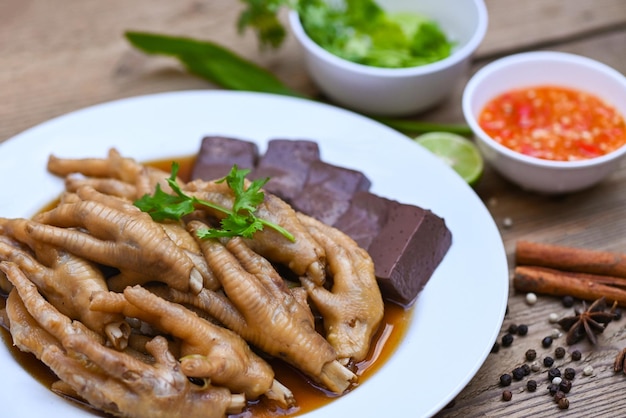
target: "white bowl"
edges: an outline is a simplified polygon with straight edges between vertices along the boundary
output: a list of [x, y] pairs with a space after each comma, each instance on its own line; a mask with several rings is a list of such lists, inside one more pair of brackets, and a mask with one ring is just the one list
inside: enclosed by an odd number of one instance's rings
[[336, 56], [322, 48], [307, 36], [295, 11], [290, 12], [289, 19], [294, 35], [303, 47], [306, 64], [311, 77], [318, 86], [330, 99], [338, 104], [366, 114], [382, 116], [400, 116], [412, 114], [432, 107], [448, 97], [457, 83], [467, 71], [471, 56], [483, 39], [487, 28], [488, 14], [483, 0], [378, 0], [378, 4], [384, 9], [391, 12], [407, 11], [418, 13], [434, 19], [452, 41], [457, 43], [450, 56], [437, 62], [417, 67], [393, 69], [375, 67], [354, 63]]
[[562, 193], [578, 191], [589, 187], [601, 181], [617, 167], [626, 152], [626, 145], [603, 156], [584, 160], [570, 161], [553, 161], [527, 156], [509, 149], [491, 138], [482, 130], [477, 121], [479, 114], [488, 101], [500, 94], [512, 89], [534, 86], [549, 85], [567, 87], [588, 92], [610, 104], [626, 118], [626, 77], [610, 67], [597, 61], [581, 56], [567, 53], [547, 51], [539, 51], [512, 55], [492, 62], [481, 69], [470, 79], [465, 88], [462, 100], [462, 106], [465, 119], [475, 134], [477, 144], [487, 162], [506, 178], [527, 190], [543, 193]]

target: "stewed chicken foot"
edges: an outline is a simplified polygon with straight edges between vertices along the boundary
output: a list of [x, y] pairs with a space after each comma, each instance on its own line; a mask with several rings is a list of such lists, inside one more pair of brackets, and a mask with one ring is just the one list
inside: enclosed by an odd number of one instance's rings
[[[89, 329], [80, 322], [73, 320], [62, 314], [40, 294], [36, 286], [26, 275], [17, 264], [9, 261], [1, 261], [0, 269], [14, 286], [7, 300], [7, 312], [9, 320], [9, 326], [15, 343], [21, 350], [31, 352], [39, 357], [46, 345], [54, 344], [54, 339], [59, 342], [69, 335], [82, 334], [98, 344], [104, 344], [104, 338], [99, 334]], [[13, 302], [21, 302], [37, 324], [44, 330], [46, 334], [39, 333], [36, 338], [41, 337], [41, 343], [32, 349], [31, 344], [20, 345], [21, 336], [32, 337], [27, 333], [20, 327], [28, 327], [32, 321], [28, 318], [23, 316], [13, 316], [12, 306], [16, 306]], [[16, 313], [20, 313], [18, 305]]]
[[[107, 158], [83, 158], [76, 159], [62, 158], [52, 155], [49, 158], [47, 167], [49, 172], [61, 177], [66, 177], [66, 187], [74, 190], [84, 185], [88, 185], [107, 194], [127, 197], [132, 200], [139, 198], [146, 194], [152, 194], [158, 183], [166, 192], [170, 190], [166, 180], [170, 174], [157, 168], [140, 164], [134, 159], [122, 156], [117, 149], [113, 148], [108, 151]], [[74, 176], [70, 178], [67, 177], [78, 173], [85, 177]]]
[[134, 159], [123, 157], [117, 149], [111, 148], [108, 152], [107, 158], [62, 158], [54, 155], [50, 155], [48, 161], [47, 168], [49, 172], [58, 176], [63, 177], [73, 173], [80, 173], [88, 177], [105, 178], [115, 178], [129, 183], [133, 183], [142, 171], [142, 167]]
[[[203, 286], [209, 289], [217, 289], [220, 285], [209, 268], [195, 239], [190, 234], [182, 221], [167, 220], [156, 224], [160, 225], [165, 233], [173, 242], [192, 262], [197, 270], [203, 277]], [[123, 212], [135, 212], [128, 209], [135, 207], [130, 205], [130, 201], [124, 198], [104, 194], [88, 186], [82, 186], [76, 190], [74, 194], [79, 200], [92, 201], [98, 202]], [[146, 282], [145, 281], [148, 277], [141, 278], [142, 274], [134, 275], [127, 272], [114, 279], [110, 280], [109, 284], [115, 287], [111, 290], [121, 291], [127, 286]], [[69, 201], [67, 193], [64, 198]]]
[[63, 248], [72, 253], [100, 264], [116, 268], [135, 278], [144, 277], [146, 281], [151, 280], [162, 281], [179, 290], [197, 292], [204, 286], [204, 278], [201, 271], [181, 248], [172, 241], [161, 225], [153, 221], [150, 216], [131, 204], [113, 200], [111, 206], [99, 200], [82, 200], [62, 203], [50, 210], [37, 215], [27, 226], [28, 235], [34, 240]]
[[245, 396], [230, 393], [226, 388], [213, 386], [207, 381], [201, 386], [192, 383], [181, 371], [179, 363], [168, 350], [168, 345], [164, 337], [158, 336], [145, 345], [153, 360], [153, 365], [143, 362], [125, 353], [104, 346], [85, 328], [61, 314], [38, 293], [36, 288], [14, 263], [2, 262], [0, 267], [15, 286], [7, 301], [7, 308], [13, 339], [20, 349], [31, 352], [52, 370], [63, 382], [54, 385], [56, 392], [85, 400], [93, 407], [112, 415], [135, 418], [164, 418], [168, 417], [214, 418], [223, 417], [227, 414], [241, 412], [245, 406]]
[[168, 345], [164, 337], [158, 336], [146, 344], [146, 348], [155, 360], [154, 365], [149, 365], [131, 356], [100, 345], [92, 344], [81, 335], [70, 336], [65, 343], [66, 349], [87, 357], [89, 366], [96, 365], [98, 370], [84, 374], [85, 366], [83, 361], [77, 361], [72, 357], [60, 355], [59, 350], [52, 350], [42, 359], [54, 368], [63, 371], [61, 377], [73, 387], [87, 386], [79, 393], [91, 404], [108, 413], [121, 416], [142, 418], [149, 417], [161, 418], [180, 417], [215, 418], [241, 412], [246, 404], [245, 396], [238, 394], [233, 394], [226, 388], [213, 385], [206, 380], [201, 386], [193, 383], [181, 372], [180, 364], [167, 349]]
[[[50, 156], [48, 163], [48, 170], [52, 173], [59, 176], [65, 176], [66, 192], [74, 193], [82, 200], [98, 202], [126, 214], [131, 215], [138, 210], [131, 204], [134, 200], [154, 191], [157, 184], [165, 191], [171, 191], [167, 183], [168, 173], [153, 167], [143, 165], [130, 158], [122, 157], [117, 150], [111, 148], [107, 159], [90, 158], [80, 159], [66, 159]], [[204, 286], [214, 290], [219, 284], [213, 277], [200, 253], [195, 241], [189, 236], [182, 224], [174, 222], [160, 224], [166, 234], [186, 253], [202, 276]], [[122, 290], [125, 286], [144, 282], [140, 278], [144, 271], [131, 270], [133, 272], [124, 272], [110, 283], [116, 290]], [[66, 203], [76, 203], [75, 199], [69, 199], [66, 193], [64, 199]]]
[[190, 310], [179, 304], [170, 302], [139, 286], [125, 288], [123, 294], [108, 292], [94, 294], [90, 306], [94, 311], [115, 312], [144, 321], [180, 340], [181, 370], [186, 376], [209, 379], [213, 384], [229, 388], [233, 392], [244, 392], [247, 399], [253, 400], [262, 395], [278, 400], [285, 406], [293, 405], [293, 396], [289, 390], [275, 381], [273, 369], [267, 363], [252, 351], [248, 345], [240, 336], [229, 330], [205, 320]]
[[99, 192], [109, 196], [114, 196], [132, 201], [137, 200], [137, 188], [135, 185], [127, 183], [117, 179], [105, 178], [95, 178], [87, 177], [77, 174], [69, 174], [64, 178], [65, 190], [68, 192], [75, 192], [83, 187], [90, 187]]
[[[222, 288], [228, 299], [203, 291], [195, 299], [196, 305], [206, 310], [217, 319], [252, 344], [270, 355], [283, 359], [332, 391], [338, 393], [343, 393], [357, 378], [352, 372], [337, 363], [337, 353], [324, 337], [316, 331], [313, 316], [307, 304], [296, 298], [268, 260], [254, 252], [241, 237], [235, 237], [221, 242], [215, 239], [199, 240], [200, 245], [209, 264], [222, 284]], [[196, 232], [206, 226], [198, 221], [191, 221], [187, 227], [197, 236]]]
[[357, 362], [366, 358], [373, 337], [383, 317], [384, 303], [375, 276], [373, 263], [369, 255], [352, 239], [340, 231], [300, 212], [298, 217], [317, 241], [322, 245], [327, 255], [329, 273], [333, 278], [331, 290], [316, 284], [305, 276], [300, 278], [313, 302], [322, 315], [327, 339], [337, 351], [340, 360], [344, 365], [352, 361]]
[[[74, 320], [80, 321], [93, 331], [105, 336], [111, 345], [119, 349], [126, 348], [130, 327], [120, 314], [111, 314], [91, 311], [88, 306], [89, 300], [93, 292], [108, 290], [104, 276], [98, 268], [88, 261], [53, 246], [30, 240], [26, 231], [29, 221], [22, 219], [8, 219], [0, 218], [0, 230], [17, 240], [23, 240], [22, 245], [9, 239], [8, 235], [0, 235], [0, 261], [10, 261], [15, 263], [44, 296], [64, 314]], [[27, 243], [30, 250], [24, 248]]]
[[[194, 294], [187, 292], [182, 292], [169, 287], [158, 285], [153, 285], [148, 288], [153, 293], [169, 301], [181, 304], [195, 310], [198, 315], [210, 321], [214, 321], [226, 326], [232, 330], [243, 330], [246, 326], [245, 319], [223, 293], [204, 289], [198, 294]], [[290, 390], [275, 379], [269, 391], [264, 394], [268, 399], [276, 401], [280, 406], [287, 408], [296, 404], [296, 400]], [[205, 356], [194, 355], [184, 357], [185, 372], [190, 376], [200, 377], [208, 374], [207, 370], [211, 365]], [[238, 333], [245, 339], [245, 335]]]

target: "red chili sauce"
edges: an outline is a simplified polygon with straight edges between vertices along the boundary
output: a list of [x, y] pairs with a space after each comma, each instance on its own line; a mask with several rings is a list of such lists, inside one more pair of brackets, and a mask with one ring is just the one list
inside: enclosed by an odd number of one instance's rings
[[519, 153], [538, 158], [557, 161], [571, 161], [587, 159], [602, 156], [615, 150], [626, 144], [626, 126], [624, 118], [617, 110], [593, 95], [579, 90], [554, 86], [538, 86], [509, 91], [496, 97], [489, 102], [480, 113], [478, 123], [489, 136], [501, 144]]

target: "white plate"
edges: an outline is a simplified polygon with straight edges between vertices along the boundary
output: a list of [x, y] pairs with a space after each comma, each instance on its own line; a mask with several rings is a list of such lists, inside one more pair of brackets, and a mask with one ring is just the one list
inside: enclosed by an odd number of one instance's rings
[[[262, 152], [267, 140], [273, 138], [312, 139], [318, 141], [323, 159], [328, 162], [361, 170], [371, 179], [373, 193], [429, 209], [444, 218], [453, 235], [453, 243], [445, 258], [415, 303], [412, 319], [405, 338], [391, 358], [374, 376], [352, 392], [324, 407], [305, 415], [310, 418], [351, 416], [368, 417], [393, 416], [429, 416], [435, 414], [457, 395], [482, 365], [497, 337], [505, 312], [508, 293], [508, 266], [500, 235], [490, 215], [476, 194], [448, 166], [396, 131], [354, 113], [312, 101], [252, 93], [220, 91], [194, 91], [150, 95], [106, 103], [68, 114], [30, 129], [0, 145], [0, 217], [27, 217], [59, 195], [63, 183], [46, 172], [46, 162], [51, 152], [61, 157], [104, 157], [110, 147], [116, 147], [125, 155], [141, 160], [187, 155], [197, 152], [203, 135], [219, 134], [257, 141]], [[56, 396], [39, 384], [12, 359], [3, 344], [0, 349], [2, 376], [0, 380], [0, 403], [3, 416], [16, 417], [46, 416], [87, 417], [91, 415]]]

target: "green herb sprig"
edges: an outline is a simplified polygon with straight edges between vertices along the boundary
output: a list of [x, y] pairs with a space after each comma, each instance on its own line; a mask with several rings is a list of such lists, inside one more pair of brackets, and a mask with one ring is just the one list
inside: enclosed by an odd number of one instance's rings
[[254, 213], [258, 205], [264, 201], [264, 193], [261, 189], [270, 178], [257, 179], [250, 182], [249, 186], [245, 188], [245, 177], [251, 170], [241, 169], [234, 165], [228, 175], [217, 182], [226, 182], [233, 192], [235, 197], [232, 210], [208, 201], [185, 194], [177, 182], [177, 176], [179, 168], [178, 163], [172, 162], [171, 174], [167, 181], [174, 194], [165, 193], [158, 183], [152, 196], [148, 194], [135, 201], [134, 205], [144, 212], [148, 213], [155, 221], [159, 222], [167, 219], [178, 220], [196, 210], [197, 206], [208, 207], [227, 215], [221, 221], [221, 229], [213, 228], [200, 229], [197, 233], [201, 239], [239, 236], [251, 239], [255, 232], [261, 230], [266, 226], [272, 228], [294, 243], [295, 238], [289, 231], [277, 224], [257, 217]]

